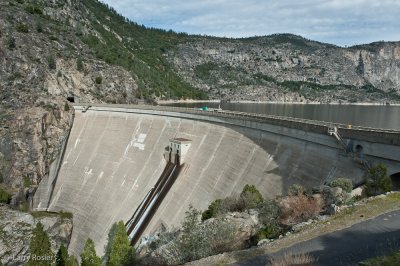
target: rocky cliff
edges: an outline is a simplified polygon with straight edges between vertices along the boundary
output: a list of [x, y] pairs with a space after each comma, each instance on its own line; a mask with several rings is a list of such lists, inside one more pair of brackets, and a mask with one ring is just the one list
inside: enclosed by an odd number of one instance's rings
[[[84, 102], [116, 102], [127, 103], [134, 102], [137, 88], [136, 77], [120, 66], [111, 65], [93, 56], [74, 29], [79, 24], [85, 22], [85, 18], [75, 10], [78, 2], [72, 1], [1, 1], [0, 7], [0, 188], [12, 194], [11, 205], [27, 209], [35, 189], [43, 177], [48, 174], [50, 165], [59, 153], [61, 144], [67, 135], [73, 119], [73, 110], [67, 102], [68, 97]], [[79, 28], [83, 32], [91, 32], [90, 26]]]
[[190, 41], [179, 45], [168, 53], [168, 57], [181, 75], [187, 82], [204, 90], [213, 98], [222, 98], [238, 100], [307, 101], [334, 102], [363, 102], [400, 101], [400, 42], [385, 43], [385, 42], [347, 48], [307, 40], [299, 36], [287, 34], [278, 34], [269, 36], [243, 39], [194, 38]]

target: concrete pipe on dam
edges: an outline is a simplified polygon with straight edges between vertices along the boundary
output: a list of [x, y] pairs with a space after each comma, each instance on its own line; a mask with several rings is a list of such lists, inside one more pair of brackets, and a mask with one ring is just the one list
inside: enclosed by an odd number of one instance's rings
[[179, 175], [146, 228], [144, 235], [153, 232], [162, 225], [171, 228], [179, 226], [190, 204], [201, 210], [206, 209], [212, 200], [240, 192], [246, 184], [254, 184], [267, 199], [285, 193], [291, 184], [296, 183], [308, 186], [318, 185], [331, 178], [338, 177], [348, 177], [361, 178], [365, 173], [363, 168], [347, 158], [345, 153], [335, 139], [327, 134], [314, 133], [281, 127], [275, 132], [220, 122], [210, 122], [181, 115], [144, 114], [139, 112], [127, 112], [117, 108], [91, 108], [84, 113], [77, 107], [74, 121], [58, 175], [54, 180], [41, 183], [35, 197], [35, 205], [40, 208], [47, 207], [49, 211], [67, 211], [73, 213], [74, 229], [69, 247], [69, 251], [76, 256], [80, 254], [87, 238], [95, 240], [97, 254], [103, 254], [108, 232], [112, 224], [120, 220], [127, 222], [159, 178], [167, 163], [163, 156], [171, 138], [186, 138], [192, 141]]

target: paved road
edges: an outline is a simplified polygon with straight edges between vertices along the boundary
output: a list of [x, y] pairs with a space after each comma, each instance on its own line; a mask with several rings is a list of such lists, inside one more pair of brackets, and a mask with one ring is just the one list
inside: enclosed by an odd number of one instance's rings
[[374, 219], [359, 223], [349, 228], [324, 235], [311, 240], [296, 244], [289, 248], [283, 250], [271, 255], [265, 255], [256, 257], [248, 261], [233, 265], [249, 266], [260, 265], [265, 265], [268, 263], [270, 256], [279, 257], [286, 253], [295, 254], [308, 253], [318, 258], [318, 265], [355, 265], [359, 262], [369, 258], [384, 255], [395, 249], [400, 250], [400, 210], [379, 216]]

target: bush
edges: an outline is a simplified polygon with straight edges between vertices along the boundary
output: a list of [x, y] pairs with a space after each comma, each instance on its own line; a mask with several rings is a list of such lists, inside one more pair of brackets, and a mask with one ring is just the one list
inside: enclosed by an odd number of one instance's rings
[[279, 218], [280, 223], [287, 225], [295, 224], [306, 221], [313, 218], [321, 212], [324, 205], [323, 200], [320, 198], [314, 197], [310, 197], [304, 194], [300, 194], [295, 196], [287, 196], [279, 201], [278, 205], [280, 209]]
[[265, 239], [270, 238], [268, 239], [274, 238], [278, 238], [281, 233], [281, 228], [277, 225], [279, 224], [272, 224], [270, 225], [265, 227], [261, 229], [257, 232], [256, 237], [257, 242], [263, 239]]
[[209, 205], [208, 209], [202, 213], [202, 221], [204, 221], [211, 218], [216, 217], [217, 215], [220, 211], [221, 205], [223, 200], [219, 199], [217, 199]]
[[15, 38], [12, 36], [8, 36], [5, 41], [6, 45], [8, 49], [13, 50], [15, 48], [16, 48]]
[[102, 82], [102, 77], [101, 76], [97, 76], [95, 79], [95, 83], [97, 84], [101, 84]]
[[269, 265], [272, 266], [278, 266], [297, 265], [301, 265], [305, 266], [309, 265], [309, 266], [313, 265], [317, 265], [318, 260], [308, 254], [298, 254], [294, 255], [286, 254], [282, 257], [278, 258], [272, 258]]
[[47, 59], [48, 65], [50, 69], [56, 69], [56, 63], [53, 55], [51, 54], [50, 54]]
[[60, 211], [59, 213], [61, 217], [61, 218], [66, 219], [71, 219], [73, 218], [73, 214], [70, 212], [66, 212]]
[[338, 187], [342, 188], [344, 192], [350, 193], [352, 191], [353, 187], [353, 185], [352, 180], [351, 180], [347, 178], [339, 178], [334, 180], [328, 185], [331, 187]]
[[372, 266], [379, 266], [383, 265], [386, 266], [395, 265], [399, 265], [400, 263], [400, 250], [396, 250], [385, 256], [372, 258], [373, 259], [368, 259], [368, 260], [361, 263], [359, 263], [359, 265]]
[[23, 181], [24, 185], [25, 188], [29, 188], [32, 184], [32, 183], [29, 177], [24, 177]]
[[11, 200], [12, 195], [7, 191], [4, 189], [0, 187], [0, 203], [4, 203], [9, 204]]
[[44, 32], [43, 31], [43, 25], [39, 22], [38, 22], [35, 27], [37, 32], [40, 33]]
[[25, 8], [26, 11], [32, 14], [37, 14], [42, 15], [43, 13], [41, 9], [39, 9], [41, 8], [35, 5], [27, 5]]
[[69, 112], [70, 108], [69, 104], [66, 102], [64, 106], [64, 110], [65, 112]]
[[288, 191], [288, 195], [293, 196], [297, 196], [301, 194], [304, 194], [305, 189], [304, 188], [304, 187], [298, 184], [293, 184], [289, 187]]
[[246, 208], [245, 202], [244, 201], [241, 197], [237, 196], [230, 196], [232, 197], [228, 197], [222, 200], [220, 208], [220, 212], [221, 214], [229, 212], [243, 212]]
[[382, 164], [378, 164], [377, 166], [371, 168], [369, 172], [370, 176], [366, 183], [366, 192], [368, 196], [371, 196], [376, 195], [390, 191], [391, 191], [392, 187], [392, 183], [391, 179], [387, 174], [387, 168], [386, 166]]
[[250, 185], [246, 184], [242, 191], [240, 195], [240, 198], [244, 201], [245, 209], [249, 209], [254, 208], [260, 203], [263, 202], [263, 198], [261, 194], [254, 185]]
[[27, 33], [29, 32], [29, 28], [28, 25], [22, 23], [18, 23], [20, 24], [17, 24], [15, 28], [16, 28], [16, 31], [23, 33]]
[[80, 58], [78, 58], [77, 61], [77, 70], [81, 72], [84, 70], [83, 60]]
[[258, 216], [259, 220], [262, 224], [266, 226], [276, 223], [277, 219], [279, 215], [279, 208], [278, 203], [274, 200], [264, 200], [258, 207], [258, 211], [259, 215]]
[[221, 220], [216, 219], [215, 221], [205, 224], [200, 224], [199, 221], [200, 212], [190, 206], [183, 223], [182, 224], [182, 234], [176, 244], [175, 250], [179, 259], [178, 259], [181, 263], [198, 259], [232, 250], [232, 246], [231, 246], [235, 232], [235, 228], [231, 225]]

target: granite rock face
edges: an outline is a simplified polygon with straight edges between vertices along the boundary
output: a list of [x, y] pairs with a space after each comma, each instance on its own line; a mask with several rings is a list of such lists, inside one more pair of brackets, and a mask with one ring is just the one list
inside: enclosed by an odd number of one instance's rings
[[42, 223], [44, 228], [50, 239], [53, 251], [56, 253], [61, 244], [68, 246], [72, 229], [72, 219], [60, 217], [60, 215], [47, 213], [31, 213], [16, 211], [9, 208], [3, 205], [0, 209], [0, 258], [2, 265], [21, 265], [29, 256], [29, 245], [33, 230], [38, 222]]
[[265, 100], [295, 102], [373, 102], [399, 100], [400, 86], [400, 42], [387, 43], [381, 42], [347, 48], [311, 41], [298, 36], [287, 34], [281, 34], [262, 37], [238, 40], [232, 39], [204, 38], [198, 38], [180, 45], [168, 53], [168, 57], [179, 73], [187, 82], [204, 90], [212, 97], [235, 100]]
[[[60, 26], [59, 21], [77, 27], [85, 22], [84, 13], [75, 11], [79, 1], [55, 1], [0, 1], [0, 186], [13, 195], [11, 206], [26, 209], [30, 208], [31, 200], [39, 183], [49, 172], [50, 165], [60, 153], [61, 147], [73, 122], [73, 109], [67, 102], [67, 97], [72, 98], [77, 102], [95, 102], [128, 103], [135, 101], [137, 84], [133, 75], [121, 67], [111, 65], [94, 57], [88, 48], [73, 31], [67, 31]], [[96, 34], [92, 27], [79, 27], [82, 32]]]

